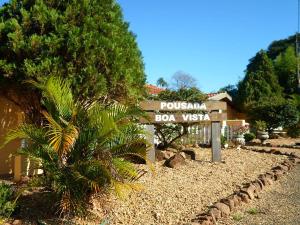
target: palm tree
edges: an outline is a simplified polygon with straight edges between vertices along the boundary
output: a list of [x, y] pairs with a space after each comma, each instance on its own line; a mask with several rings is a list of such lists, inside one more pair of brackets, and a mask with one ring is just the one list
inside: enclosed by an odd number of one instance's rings
[[81, 214], [86, 212], [89, 199], [93, 194], [113, 190], [120, 195], [127, 189], [136, 187], [134, 182], [140, 175], [141, 171], [137, 170], [132, 163], [126, 160], [130, 156], [138, 157], [146, 160], [146, 142], [142, 135], [142, 131], [133, 121], [140, 111], [117, 104], [112, 104], [108, 106], [104, 106], [96, 102], [89, 103], [85, 102], [75, 102], [68, 82], [56, 77], [50, 77], [45, 83], [29, 82], [42, 91], [42, 105], [46, 108], [42, 113], [44, 118], [42, 126], [39, 127], [33, 124], [23, 124], [17, 129], [9, 133], [6, 139], [6, 143], [17, 138], [25, 138], [29, 140], [28, 147], [20, 149], [20, 153], [27, 156], [41, 165], [45, 175], [39, 177], [45, 185], [56, 193], [59, 199], [60, 212], [67, 216], [71, 213]]
[[157, 82], [157, 86], [164, 87], [162, 88], [167, 88], [168, 87], [168, 83], [164, 80], [165, 79], [161, 77], [157, 80], [156, 84]]

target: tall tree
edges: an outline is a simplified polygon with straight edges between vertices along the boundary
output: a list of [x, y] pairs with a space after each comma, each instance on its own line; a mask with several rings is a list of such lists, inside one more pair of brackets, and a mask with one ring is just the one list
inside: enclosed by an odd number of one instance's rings
[[251, 59], [247, 67], [246, 71], [246, 75], [244, 79], [240, 83], [239, 81], [238, 87], [237, 100], [241, 107], [245, 108], [251, 104], [251, 103], [266, 100], [270, 100], [270, 98], [282, 98], [282, 89], [278, 82], [274, 69], [272, 62], [267, 55], [265, 51], [261, 51], [256, 54], [256, 56]]
[[179, 90], [180, 89], [186, 89], [194, 87], [196, 87], [196, 79], [191, 75], [182, 71], [177, 71], [172, 77], [173, 84], [174, 88]]
[[275, 60], [277, 57], [279, 55], [285, 51], [288, 47], [295, 47], [296, 37], [296, 35], [293, 35], [289, 37], [288, 38], [274, 41], [270, 44], [267, 50], [267, 53], [270, 58], [270, 59]]
[[51, 75], [57, 75], [70, 80], [76, 98], [83, 99], [96, 99], [107, 100], [116, 99], [122, 101], [133, 100], [143, 94], [145, 80], [144, 67], [141, 54], [136, 43], [135, 36], [129, 29], [128, 23], [124, 22], [121, 9], [115, 0], [72, 0], [68, 1], [54, 0], [12, 0], [0, 8], [0, 83], [17, 84], [23, 87], [23, 81], [30, 78], [39, 81], [45, 80]]
[[297, 89], [298, 82], [297, 75], [297, 58], [296, 54], [295, 49], [294, 47], [290, 46], [284, 52], [279, 54], [275, 61], [275, 70], [279, 80], [280, 85], [284, 88], [285, 93], [289, 94], [296, 93]]

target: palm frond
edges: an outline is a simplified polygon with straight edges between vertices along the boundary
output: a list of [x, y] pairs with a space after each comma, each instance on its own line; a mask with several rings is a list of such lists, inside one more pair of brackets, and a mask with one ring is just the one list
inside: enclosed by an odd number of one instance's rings
[[131, 191], [136, 190], [134, 191], [139, 191], [143, 189], [143, 185], [136, 183], [132, 183], [130, 182], [126, 183], [118, 181], [113, 179], [112, 182], [112, 189], [115, 193], [120, 199], [124, 199], [127, 198]]
[[73, 146], [77, 138], [79, 133], [77, 129], [73, 124], [69, 123], [68, 123], [66, 127], [63, 127], [57, 122], [52, 118], [52, 116], [45, 111], [41, 112], [45, 117], [47, 119], [48, 123], [47, 128], [48, 126], [47, 136], [49, 136], [50, 145], [52, 146], [57, 153], [61, 156], [66, 153], [70, 151], [72, 146]]
[[128, 154], [134, 154], [138, 155], [144, 159], [146, 158], [147, 152], [147, 145], [145, 139], [137, 139], [137, 140], [127, 143], [119, 145], [113, 146], [110, 150], [113, 156], [114, 157], [125, 156]]
[[140, 174], [138, 170], [135, 168], [133, 164], [128, 161], [127, 161], [122, 158], [113, 158], [112, 163], [113, 165], [116, 169], [119, 175], [124, 179], [132, 181], [137, 179], [138, 178]]
[[27, 124], [25, 123], [23, 124], [22, 124], [17, 128], [13, 130], [10, 130], [5, 137], [5, 139], [3, 143], [0, 147], [0, 148], [12, 141], [19, 138], [22, 139], [29, 139], [35, 142], [40, 143], [46, 143], [45, 132], [43, 129], [31, 124]]
[[[48, 101], [47, 102], [46, 106], [50, 107], [52, 104], [54, 105], [61, 116], [66, 119], [70, 119], [72, 116], [74, 112], [73, 111], [75, 107], [75, 105], [72, 93], [69, 82], [59, 77], [55, 77], [53, 76], [48, 79], [45, 83], [42, 83], [36, 82], [32, 80], [26, 82], [30, 83], [37, 88], [42, 90], [43, 95], [45, 96], [44, 101]], [[51, 109], [52, 111], [52, 106]]]
[[110, 131], [118, 129], [117, 128], [114, 119], [109, 113], [108, 111], [103, 108], [104, 107], [98, 104], [93, 104], [88, 110], [88, 116], [91, 123], [91, 126], [94, 127], [98, 128], [99, 136], [104, 136], [110, 132]]

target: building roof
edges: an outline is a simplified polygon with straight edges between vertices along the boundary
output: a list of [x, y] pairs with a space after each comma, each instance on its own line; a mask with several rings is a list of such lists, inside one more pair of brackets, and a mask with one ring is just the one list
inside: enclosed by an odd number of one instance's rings
[[146, 87], [149, 94], [153, 95], [157, 95], [161, 92], [165, 90], [164, 88], [161, 88], [154, 85], [148, 84], [146, 84]]
[[232, 102], [232, 97], [226, 92], [218, 92], [216, 93], [209, 93], [207, 94], [208, 100], [215, 100], [219, 101], [222, 100], [226, 100]]

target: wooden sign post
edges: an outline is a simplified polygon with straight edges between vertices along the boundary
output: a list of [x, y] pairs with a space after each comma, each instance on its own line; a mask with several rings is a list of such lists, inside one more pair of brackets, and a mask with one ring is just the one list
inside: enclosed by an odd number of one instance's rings
[[156, 161], [155, 160], [155, 153], [154, 138], [154, 134], [155, 130], [154, 125], [149, 124], [147, 125], [146, 126], [146, 137], [149, 144], [151, 145], [147, 153], [147, 158], [152, 162]]
[[212, 155], [212, 162], [221, 162], [221, 121], [226, 120], [226, 114], [221, 112], [227, 109], [227, 106], [225, 102], [215, 101], [210, 101], [202, 103], [180, 102], [149, 101], [145, 101], [140, 104], [141, 108], [147, 112], [145, 118], [141, 118], [140, 121], [142, 123], [147, 124], [147, 131], [148, 133], [147, 140], [154, 145], [151, 148], [148, 153], [148, 159], [151, 161], [155, 161], [154, 136], [154, 124], [163, 123], [188, 123], [192, 124], [199, 123], [211, 123], [211, 133]]

